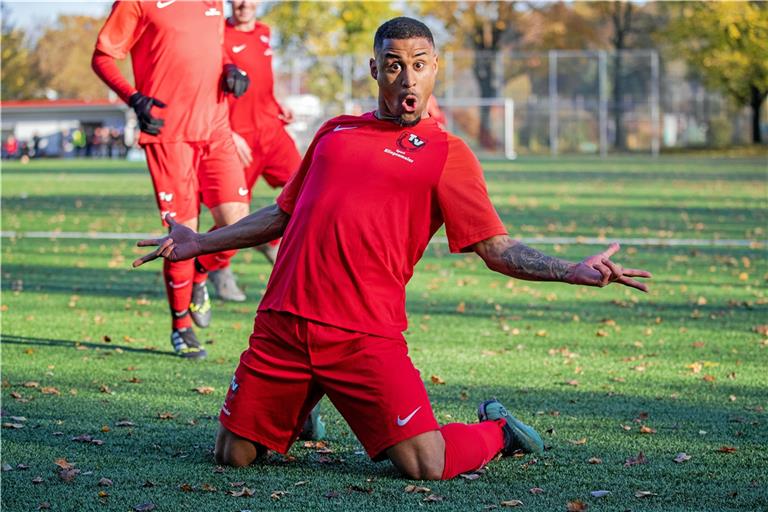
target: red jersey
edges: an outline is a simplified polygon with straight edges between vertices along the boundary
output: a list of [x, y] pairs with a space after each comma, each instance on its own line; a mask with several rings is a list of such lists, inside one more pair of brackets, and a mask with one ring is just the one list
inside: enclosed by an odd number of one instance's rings
[[168, 105], [165, 109], [153, 108], [153, 115], [164, 119], [165, 123], [158, 137], [141, 132], [140, 143], [161, 142], [203, 141], [221, 137], [228, 132], [226, 101], [219, 88], [224, 61], [222, 48], [224, 23], [222, 1], [196, 1], [158, 0], [154, 1], [116, 1], [108, 18], [97, 37], [96, 49], [117, 59], [125, 59], [130, 52], [136, 87], [140, 93], [158, 99]]
[[260, 118], [266, 117], [275, 120], [280, 112], [280, 108], [274, 96], [274, 80], [272, 66], [272, 49], [270, 45], [270, 28], [265, 24], [256, 21], [254, 30], [246, 32], [238, 30], [227, 22], [224, 34], [224, 49], [230, 59], [251, 78], [251, 82], [245, 94], [238, 98], [230, 97], [230, 123], [233, 130], [238, 133], [246, 133], [254, 130]]
[[414, 127], [405, 128], [367, 113], [361, 116], [340, 116], [326, 123], [315, 137], [298, 171], [286, 185], [277, 200], [279, 207], [291, 215], [267, 289], [258, 310], [283, 311], [344, 329], [396, 338], [407, 327], [405, 308], [405, 288], [431, 237], [445, 222], [450, 251], [459, 252], [482, 240], [507, 233], [488, 196], [480, 164], [462, 140], [439, 128], [433, 118], [423, 119]]

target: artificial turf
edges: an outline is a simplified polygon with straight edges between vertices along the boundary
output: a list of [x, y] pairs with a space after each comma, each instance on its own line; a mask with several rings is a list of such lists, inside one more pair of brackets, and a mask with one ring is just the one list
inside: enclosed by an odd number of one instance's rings
[[[211, 456], [219, 406], [250, 330], [254, 313], [271, 268], [257, 252], [243, 251], [234, 266], [250, 299], [241, 305], [215, 301], [214, 325], [200, 334], [211, 356], [202, 362], [181, 361], [169, 352], [167, 309], [157, 263], [132, 271], [129, 263], [141, 251], [122, 240], [3, 238], [2, 243], [2, 510], [35, 510], [47, 503], [52, 510], [131, 510], [151, 502], [157, 510], [406, 510], [410, 509], [479, 510], [522, 502], [522, 510], [563, 510], [580, 500], [592, 510], [766, 510], [768, 363], [766, 224], [766, 159], [763, 153], [752, 157], [680, 156], [484, 162], [490, 193], [512, 235], [521, 237], [554, 236], [624, 238], [740, 239], [753, 242], [743, 247], [625, 246], [615, 260], [654, 272], [649, 295], [616, 286], [600, 289], [518, 281], [490, 272], [475, 255], [448, 255], [445, 245], [431, 245], [408, 288], [409, 350], [425, 381], [439, 422], [474, 421], [477, 402], [494, 395], [543, 434], [548, 449], [542, 457], [505, 458], [491, 463], [480, 477], [419, 484], [431, 491], [410, 493], [389, 463], [371, 463], [331, 403], [323, 402], [329, 434], [325, 450], [297, 443], [287, 457], [275, 456], [248, 469], [218, 469]], [[2, 166], [3, 231], [160, 232], [149, 180], [141, 164], [99, 161], [43, 161]], [[547, 252], [575, 260], [601, 249], [596, 245], [536, 245]], [[274, 192], [260, 186], [253, 206], [267, 205]], [[80, 471], [61, 474], [62, 458]], [[691, 457], [685, 462], [672, 461], [681, 451]], [[589, 494], [600, 489], [611, 493], [599, 499]], [[634, 465], [641, 451], [646, 462]]]

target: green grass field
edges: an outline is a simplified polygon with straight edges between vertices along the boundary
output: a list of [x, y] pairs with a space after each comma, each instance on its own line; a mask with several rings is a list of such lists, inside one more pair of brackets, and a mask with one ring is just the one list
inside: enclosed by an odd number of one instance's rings
[[[661, 158], [547, 159], [484, 163], [490, 193], [512, 235], [525, 238], [558, 236], [614, 239], [645, 238], [750, 241], [742, 246], [624, 246], [616, 261], [654, 272], [649, 295], [616, 286], [596, 289], [517, 281], [489, 272], [475, 255], [450, 256], [445, 245], [431, 245], [408, 289], [409, 345], [414, 362], [421, 370], [440, 422], [474, 421], [477, 402], [498, 395], [519, 417], [539, 429], [549, 448], [542, 457], [505, 458], [491, 463], [479, 478], [426, 483], [430, 493], [410, 493], [389, 463], [370, 463], [339, 414], [324, 400], [330, 454], [297, 443], [287, 457], [276, 456], [246, 469], [217, 468], [211, 459], [218, 410], [241, 351], [246, 347], [253, 315], [271, 269], [256, 251], [242, 251], [234, 265], [250, 299], [241, 305], [215, 301], [214, 324], [201, 334], [211, 355], [204, 362], [184, 362], [169, 352], [167, 308], [157, 262], [132, 271], [130, 262], [139, 252], [130, 240], [3, 237], [2, 242], [2, 510], [7, 511], [61, 510], [92, 511], [165, 510], [456, 510], [487, 510], [518, 499], [522, 510], [565, 511], [569, 502], [581, 501], [592, 510], [671, 511], [768, 510], [768, 372], [767, 259], [766, 153], [742, 158], [688, 155]], [[121, 162], [44, 161], [27, 164], [4, 163], [2, 171], [2, 230], [22, 233], [34, 231], [160, 233], [149, 179], [142, 165]], [[540, 249], [573, 260], [596, 252], [600, 245], [535, 245]], [[253, 206], [268, 204], [274, 193], [258, 187]], [[61, 474], [61, 458], [78, 470]], [[673, 460], [682, 451], [691, 459], [678, 463]], [[603, 498], [590, 496], [597, 490], [611, 491]], [[642, 452], [645, 464], [631, 464]], [[92, 442], [72, 440], [87, 434]]]

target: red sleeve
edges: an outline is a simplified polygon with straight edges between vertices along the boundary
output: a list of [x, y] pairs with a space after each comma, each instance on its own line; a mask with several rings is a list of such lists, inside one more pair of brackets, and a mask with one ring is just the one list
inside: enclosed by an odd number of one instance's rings
[[129, 98], [138, 90], [130, 84], [122, 74], [113, 57], [104, 53], [97, 49], [94, 52], [92, 59], [92, 68], [97, 75], [125, 102], [128, 103]]
[[145, 27], [142, 19], [141, 2], [135, 1], [118, 1], [113, 4], [111, 13], [99, 33], [96, 44], [96, 49], [116, 59], [123, 59], [127, 57], [131, 49], [140, 37]]
[[450, 251], [454, 253], [467, 251], [474, 244], [493, 236], [508, 234], [490, 200], [480, 164], [472, 152], [460, 138], [449, 135], [449, 153], [437, 189], [438, 202], [445, 222]]
[[329, 121], [324, 124], [318, 131], [306, 152], [299, 168], [291, 177], [282, 190], [276, 200], [277, 205], [285, 212], [292, 215], [303, 184], [308, 171], [312, 163], [315, 148], [321, 138], [330, 130], [331, 122]]

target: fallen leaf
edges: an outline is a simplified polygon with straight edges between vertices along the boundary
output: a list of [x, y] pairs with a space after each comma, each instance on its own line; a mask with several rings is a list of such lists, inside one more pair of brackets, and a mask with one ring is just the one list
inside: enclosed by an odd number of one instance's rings
[[67, 482], [74, 480], [76, 476], [80, 473], [80, 469], [71, 468], [73, 469], [64, 469], [59, 472], [58, 475], [61, 480]]
[[10, 394], [11, 397], [18, 400], [23, 398], [23, 396], [22, 394], [15, 391], [12, 391]]
[[587, 443], [587, 439], [586, 437], [575, 440], [569, 440], [569, 444], [570, 443], [574, 445], [583, 445]]
[[115, 426], [120, 427], [130, 427], [135, 426], [135, 423], [131, 422], [133, 421], [125, 420], [121, 420], [116, 423]]
[[410, 484], [405, 487], [404, 492], [409, 493], [430, 493], [431, 489], [429, 488]]
[[243, 481], [239, 481], [235, 482], [231, 482], [228, 484], [232, 487], [241, 487], [245, 485], [245, 482]]
[[579, 500], [575, 500], [573, 501], [567, 502], [566, 507], [567, 512], [582, 512], [587, 510], [588, 506], [587, 504]]
[[464, 302], [462, 300], [457, 306], [455, 310], [458, 313], [465, 313], [465, 311], [466, 307]]
[[34, 478], [30, 481], [34, 484], [39, 484], [43, 482], [45, 480], [40, 476], [38, 476]]
[[509, 507], [511, 508], [521, 506], [523, 505], [523, 502], [519, 500], [513, 500], [506, 500], [501, 502], [500, 505], [503, 507]]
[[184, 483], [180, 485], [179, 488], [182, 492], [193, 492], [194, 488], [188, 483]]
[[602, 459], [601, 459], [597, 457], [593, 457], [587, 460], [589, 461], [586, 461], [590, 464], [602, 464]]
[[49, 502], [41, 502], [37, 508], [39, 510], [47, 510], [51, 508], [51, 506]]
[[142, 487], [149, 488], [155, 487], [156, 484], [154, 482], [147, 480], [143, 483]]
[[154, 510], [156, 507], [155, 503], [147, 502], [134, 506], [133, 509], [136, 512], [148, 512]]
[[536, 495], [542, 494], [545, 492], [544, 489], [543, 489], [539, 487], [534, 487], [530, 489], [529, 488], [529, 493]]
[[322, 495], [327, 499], [331, 499], [336, 498], [339, 496], [338, 492], [334, 491], [328, 491]]
[[216, 492], [217, 488], [212, 486], [208, 483], [204, 483], [200, 486], [200, 490], [204, 492]]
[[15, 468], [9, 464], [5, 463], [3, 464], [2, 465], [2, 471], [4, 472], [11, 471]]
[[440, 377], [436, 375], [432, 375], [430, 378], [432, 383], [437, 385], [441, 385], [445, 384], [445, 381]]
[[294, 486], [301, 486], [305, 485], [309, 483], [309, 481], [305, 480], [301, 480], [303, 481], [299, 481], [295, 483], [294, 482]]
[[691, 459], [691, 456], [690, 456], [683, 452], [679, 452], [674, 458], [673, 461], [677, 463], [682, 463], [687, 461]]
[[205, 395], [211, 394], [215, 391], [215, 387], [205, 386], [201, 386], [193, 389], [195, 391], [200, 394]]
[[255, 491], [246, 487], [242, 487], [241, 489], [234, 491], [236, 490], [228, 491], [227, 493], [232, 496], [235, 497], [250, 497], [254, 495]]
[[62, 469], [70, 469], [74, 467], [74, 465], [70, 463], [65, 459], [65, 458], [55, 459], [54, 464], [56, 465]]
[[369, 487], [365, 487], [357, 485], [351, 485], [349, 488], [350, 491], [359, 492], [368, 494], [372, 494], [374, 492], [373, 488]]
[[426, 502], [440, 502], [444, 500], [443, 496], [433, 494], [429, 494], [421, 501]]
[[39, 383], [35, 381], [28, 381], [23, 384], [24, 387], [29, 388], [37, 388], [39, 387]]
[[714, 382], [716, 379], [716, 377], [710, 374], [705, 374], [702, 379], [703, 380], [706, 382]]
[[657, 431], [654, 429], [644, 425], [639, 429], [640, 433], [645, 434], [655, 434]]
[[16, 467], [17, 470], [25, 470], [29, 469], [29, 466], [25, 464], [19, 463]]
[[477, 479], [480, 478], [480, 475], [476, 473], [471, 473], [469, 474], [460, 474], [459, 476], [464, 479], [472, 481]]
[[273, 491], [270, 496], [273, 500], [278, 500], [288, 494], [288, 491], [276, 490], [278, 491]]
[[19, 423], [4, 422], [3, 424], [2, 422], [2, 428], [16, 429], [20, 429], [24, 428], [24, 425]]
[[60, 395], [60, 391], [55, 387], [43, 387], [39, 389], [42, 394], [55, 395]]
[[174, 419], [176, 416], [176, 414], [169, 412], [162, 412], [158, 414], [158, 418], [164, 420]]
[[631, 457], [626, 460], [624, 466], [627, 467], [635, 465], [644, 464], [649, 463], [643, 452], [639, 452], [638, 457]]
[[597, 490], [595, 491], [591, 491], [590, 494], [593, 497], [597, 498], [601, 498], [611, 494], [611, 491], [603, 490]]
[[103, 477], [98, 481], [98, 484], [96, 485], [103, 486], [111, 486], [113, 485], [113, 481], [107, 478]]
[[723, 445], [725, 446], [721, 446], [718, 450], [715, 451], [722, 453], [733, 453], [737, 451], [736, 447], [729, 446]]
[[639, 490], [634, 493], [635, 498], [644, 498], [652, 496], [657, 496], [658, 494], [648, 491]]

